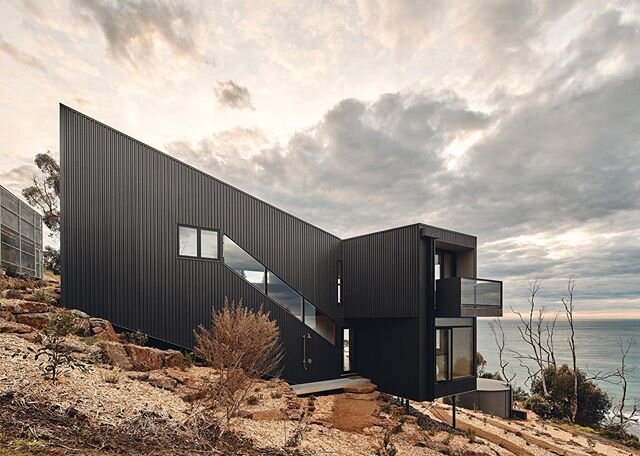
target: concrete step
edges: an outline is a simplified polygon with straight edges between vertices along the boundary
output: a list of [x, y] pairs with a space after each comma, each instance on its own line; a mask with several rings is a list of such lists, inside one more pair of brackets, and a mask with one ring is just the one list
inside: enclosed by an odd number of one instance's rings
[[342, 390], [346, 387], [349, 388], [372, 384], [369, 379], [358, 376], [351, 376], [336, 379], [292, 385], [291, 388], [297, 396], [310, 395], [308, 394], [322, 393]]

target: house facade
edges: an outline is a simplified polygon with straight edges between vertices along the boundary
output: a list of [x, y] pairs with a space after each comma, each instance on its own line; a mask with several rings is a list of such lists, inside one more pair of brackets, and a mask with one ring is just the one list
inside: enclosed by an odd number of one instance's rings
[[42, 216], [36, 211], [0, 184], [0, 265], [6, 269], [12, 269], [17, 273], [37, 278], [42, 278], [43, 270], [42, 245], [43, 240], [42, 227]]
[[476, 279], [476, 237], [418, 223], [344, 240], [146, 145], [72, 109], [60, 105], [62, 297], [65, 306], [108, 319], [120, 328], [143, 331], [158, 341], [189, 349], [194, 345], [193, 329], [210, 321], [211, 307], [220, 308], [226, 296], [256, 310], [262, 305], [279, 324], [285, 353], [283, 377], [293, 384], [339, 378], [354, 372], [369, 378], [385, 392], [415, 400], [427, 400], [475, 389], [476, 317], [502, 314], [502, 282]]

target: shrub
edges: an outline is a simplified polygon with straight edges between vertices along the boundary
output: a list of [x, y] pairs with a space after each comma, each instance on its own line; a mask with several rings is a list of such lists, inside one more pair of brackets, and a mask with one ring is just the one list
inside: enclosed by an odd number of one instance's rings
[[524, 407], [531, 410], [537, 414], [542, 417], [549, 417], [553, 415], [552, 409], [552, 405], [545, 399], [541, 396], [537, 394], [533, 394], [523, 403]]
[[513, 400], [519, 402], [523, 402], [527, 400], [530, 396], [528, 392], [521, 387], [516, 387], [512, 389], [512, 392]]
[[[571, 398], [573, 394], [573, 370], [566, 365], [559, 367], [549, 366], [543, 373], [549, 392], [549, 396], [544, 398], [545, 404], [536, 398], [534, 406], [539, 407], [540, 413], [532, 408], [537, 413], [546, 418], [552, 418], [562, 420], [569, 420], [571, 416]], [[608, 396], [591, 380], [587, 380], [583, 372], [578, 370], [578, 404], [575, 423], [585, 426], [598, 427], [606, 415], [611, 406], [611, 402]], [[526, 402], [531, 403], [534, 394], [543, 398], [542, 380], [538, 379], [532, 385], [532, 398]]]
[[84, 369], [84, 365], [76, 361], [71, 355], [70, 349], [64, 346], [63, 341], [74, 329], [74, 325], [75, 319], [73, 315], [67, 312], [54, 314], [55, 315], [45, 330], [44, 333], [43, 347], [36, 351], [35, 360], [43, 359], [39, 364], [39, 368], [45, 377], [50, 378], [54, 384], [57, 382], [58, 377], [62, 372], [75, 369], [77, 367]]
[[278, 391], [273, 391], [275, 392], [271, 392], [271, 398], [274, 399], [278, 399], [282, 398], [282, 393]]
[[120, 334], [120, 336], [124, 342], [134, 344], [134, 345], [145, 346], [148, 342], [148, 336], [139, 330], [132, 332], [124, 332]]
[[278, 374], [283, 355], [280, 339], [280, 332], [276, 322], [270, 319], [269, 315], [261, 309], [254, 311], [244, 307], [241, 300], [237, 304], [225, 298], [222, 310], [212, 309], [211, 330], [200, 326], [195, 333], [196, 345], [194, 354], [219, 372], [218, 378], [206, 384], [205, 398], [212, 409], [216, 410], [221, 409], [228, 424], [248, 395], [253, 389], [259, 379]]
[[257, 396], [253, 395], [247, 398], [247, 404], [250, 405], [258, 405], [259, 403], [259, 399]]
[[102, 378], [106, 383], [115, 384], [119, 383], [122, 377], [122, 372], [120, 368], [116, 367], [115, 367], [111, 370], [106, 371], [102, 374]]
[[631, 448], [636, 449], [640, 449], [640, 438], [630, 433], [623, 429], [621, 429], [619, 423], [609, 423], [602, 428], [602, 434], [607, 437], [613, 439], [622, 443]]
[[35, 299], [39, 302], [47, 303], [47, 304], [51, 303], [51, 298], [45, 291], [45, 290], [39, 288], [34, 290], [33, 294], [34, 298]]
[[13, 265], [10, 265], [5, 268], [5, 275], [12, 278], [16, 278], [20, 277], [20, 274], [17, 267]]

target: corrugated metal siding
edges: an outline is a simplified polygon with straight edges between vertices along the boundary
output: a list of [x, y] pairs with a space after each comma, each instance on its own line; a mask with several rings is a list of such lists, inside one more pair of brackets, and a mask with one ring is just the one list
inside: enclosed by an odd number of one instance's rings
[[400, 317], [417, 317], [419, 301], [419, 261], [420, 235], [419, 224], [348, 239], [343, 241], [344, 295], [344, 318], [377, 318]]
[[477, 237], [449, 230], [422, 224], [421, 227], [421, 235], [433, 238], [445, 243], [475, 249], [477, 242]]
[[[61, 141], [61, 177], [63, 298], [65, 305], [107, 318], [122, 327], [141, 330], [156, 338], [187, 347], [192, 345], [192, 331], [199, 324], [208, 323], [211, 305], [221, 305], [224, 295], [237, 299], [242, 297], [248, 306], [256, 307], [262, 303], [278, 319], [287, 351], [285, 376], [291, 381], [310, 381], [334, 377], [341, 372], [340, 337], [335, 348], [219, 262], [177, 258], [177, 227], [179, 223], [220, 229], [319, 308], [334, 319], [339, 330], [341, 323], [336, 303], [335, 265], [340, 253], [340, 239], [75, 111], [61, 105], [60, 117]], [[312, 336], [309, 349], [314, 362], [307, 372], [302, 369], [302, 335], [308, 331]]]

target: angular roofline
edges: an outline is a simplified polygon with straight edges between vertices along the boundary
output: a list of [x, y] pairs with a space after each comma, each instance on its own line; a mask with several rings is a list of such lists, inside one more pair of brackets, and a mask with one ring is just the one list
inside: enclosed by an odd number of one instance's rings
[[307, 225], [333, 237], [339, 240], [343, 240], [336, 235], [278, 207], [259, 198], [237, 187], [226, 182], [168, 154], [111, 126], [62, 103], [59, 103], [60, 107], [68, 110], [98, 124], [139, 144], [150, 149], [159, 154], [174, 161], [175, 162], [218, 182], [231, 188], [282, 213], [286, 214]]
[[203, 171], [156, 148], [117, 129], [82, 112], [60, 102], [59, 105], [61, 109], [65, 109], [118, 134], [167, 158], [196, 172], [233, 189], [282, 213], [287, 215], [309, 226], [333, 237], [338, 240], [343, 241], [351, 240], [366, 236], [393, 231], [417, 225], [420, 229], [425, 228], [467, 237], [475, 240], [477, 238], [471, 235], [422, 223], [415, 223], [381, 230], [350, 237], [344, 239], [299, 217], [284, 210], [245, 191]]
[[22, 195], [16, 195], [16, 193], [10, 190], [6, 187], [4, 185], [0, 184], [1, 189], [2, 188], [9, 193], [14, 196], [20, 201], [25, 204], [32, 210], [42, 218], [44, 218], [44, 216], [38, 209], [34, 208], [31, 204], [24, 200]]

